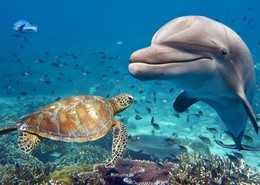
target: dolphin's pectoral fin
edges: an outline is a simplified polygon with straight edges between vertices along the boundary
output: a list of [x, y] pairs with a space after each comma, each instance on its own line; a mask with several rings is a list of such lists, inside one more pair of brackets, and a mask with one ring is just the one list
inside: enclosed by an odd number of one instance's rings
[[182, 91], [177, 97], [174, 102], [173, 105], [173, 109], [174, 107], [175, 111], [180, 112], [180, 113], [185, 111], [186, 110], [192, 105], [198, 101], [197, 99], [192, 97], [188, 95], [188, 93], [184, 91]]
[[257, 120], [252, 108], [250, 104], [247, 99], [243, 90], [240, 90], [237, 94], [237, 95], [239, 98], [243, 106], [247, 113], [248, 117], [249, 117], [254, 128], [257, 134], [258, 134], [258, 129]]

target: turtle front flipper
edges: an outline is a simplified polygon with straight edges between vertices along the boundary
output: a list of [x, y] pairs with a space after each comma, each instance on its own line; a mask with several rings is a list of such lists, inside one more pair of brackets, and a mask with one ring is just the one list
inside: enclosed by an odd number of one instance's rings
[[125, 126], [123, 123], [116, 121], [115, 120], [115, 125], [113, 128], [113, 135], [112, 152], [112, 157], [106, 162], [105, 166], [106, 168], [110, 168], [114, 167], [114, 166], [119, 159], [123, 156], [123, 152], [125, 151], [127, 143], [127, 131]]
[[21, 150], [23, 150], [23, 151], [28, 153], [31, 152], [41, 141], [43, 139], [38, 136], [24, 131], [22, 135], [18, 137], [18, 144]]

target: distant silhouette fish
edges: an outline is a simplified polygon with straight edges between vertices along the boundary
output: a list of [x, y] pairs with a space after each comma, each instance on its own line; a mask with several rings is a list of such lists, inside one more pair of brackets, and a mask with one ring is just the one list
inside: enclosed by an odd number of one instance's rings
[[37, 26], [32, 24], [25, 20], [20, 20], [16, 22], [15, 21], [13, 28], [15, 31], [24, 32], [38, 32], [38, 28]]

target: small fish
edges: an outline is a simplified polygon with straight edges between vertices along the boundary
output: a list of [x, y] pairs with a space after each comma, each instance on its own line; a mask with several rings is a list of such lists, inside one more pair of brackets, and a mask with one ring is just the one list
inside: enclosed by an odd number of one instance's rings
[[201, 135], [199, 137], [201, 141], [207, 144], [211, 144], [211, 140], [208, 138]]
[[188, 149], [184, 146], [182, 145], [178, 145], [180, 149], [183, 153], [187, 153], [188, 151]]
[[27, 94], [27, 92], [22, 92], [20, 93], [22, 96], [26, 96]]
[[136, 115], [135, 118], [137, 120], [141, 120], [143, 118], [139, 115]]
[[213, 128], [206, 127], [206, 129], [210, 131], [211, 133], [216, 134], [218, 133], [217, 129]]
[[201, 111], [202, 110], [198, 111], [198, 115], [200, 116], [203, 116], [203, 112]]
[[128, 138], [129, 140], [133, 141], [137, 141], [141, 138], [138, 136], [133, 136], [129, 135]]
[[154, 128], [155, 130], [159, 130], [160, 128], [160, 126], [156, 123], [154, 123], [154, 115], [151, 119], [151, 124]]
[[72, 59], [78, 59], [78, 56], [77, 56], [73, 54], [71, 55]]
[[140, 114], [140, 110], [139, 112], [136, 108], [135, 110], [135, 113]]
[[142, 151], [141, 149], [136, 152], [139, 154], [143, 153], [143, 149]]
[[252, 137], [248, 135], [244, 135], [245, 140], [250, 143], [253, 143], [253, 138]]
[[231, 162], [232, 162], [236, 165], [240, 164], [239, 163], [239, 161], [237, 157], [229, 154], [227, 152], [226, 154]]
[[145, 91], [141, 90], [140, 89], [139, 94], [141, 94]]
[[151, 112], [151, 107], [150, 109], [147, 105], [146, 108], [146, 109], [149, 115]]
[[176, 112], [174, 115], [176, 118], [180, 118], [180, 114]]
[[172, 93], [174, 90], [174, 88], [170, 88], [169, 93]]
[[243, 155], [241, 153], [232, 151], [232, 152], [238, 159], [242, 159], [243, 157]]
[[51, 84], [51, 82], [49, 78], [48, 79], [48, 75], [45, 75], [38, 80], [38, 81], [42, 83]]
[[116, 74], [120, 73], [120, 71], [116, 71], [112, 74]]
[[254, 9], [251, 7], [250, 7], [246, 10], [251, 11]]
[[55, 101], [59, 101], [61, 98], [62, 97], [59, 97], [55, 98]]
[[135, 86], [133, 84], [131, 87], [130, 85], [130, 90], [133, 90]]
[[38, 59], [33, 62], [36, 64], [40, 64], [44, 63], [44, 61], [40, 59]]

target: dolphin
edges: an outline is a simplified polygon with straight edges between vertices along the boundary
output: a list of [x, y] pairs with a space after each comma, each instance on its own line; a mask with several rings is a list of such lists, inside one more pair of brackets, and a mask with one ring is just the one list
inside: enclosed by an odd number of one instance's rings
[[200, 16], [185, 16], [174, 19], [166, 24], [157, 31], [153, 37], [150, 46], [136, 51], [131, 56], [128, 68], [131, 75], [140, 80], [169, 80], [175, 83], [179, 88], [183, 89], [174, 101], [173, 106], [176, 112], [183, 112], [198, 101], [202, 101], [206, 103], [214, 109], [225, 124], [236, 145], [227, 145], [220, 141], [216, 140], [217, 144], [226, 148], [242, 150], [260, 150], [260, 147], [252, 147], [241, 144], [243, 134], [249, 117], [257, 134], [258, 134], [258, 127], [256, 117], [251, 106], [255, 90], [255, 75], [253, 59], [248, 48], [241, 38], [232, 29], [221, 23], [206, 17]]

